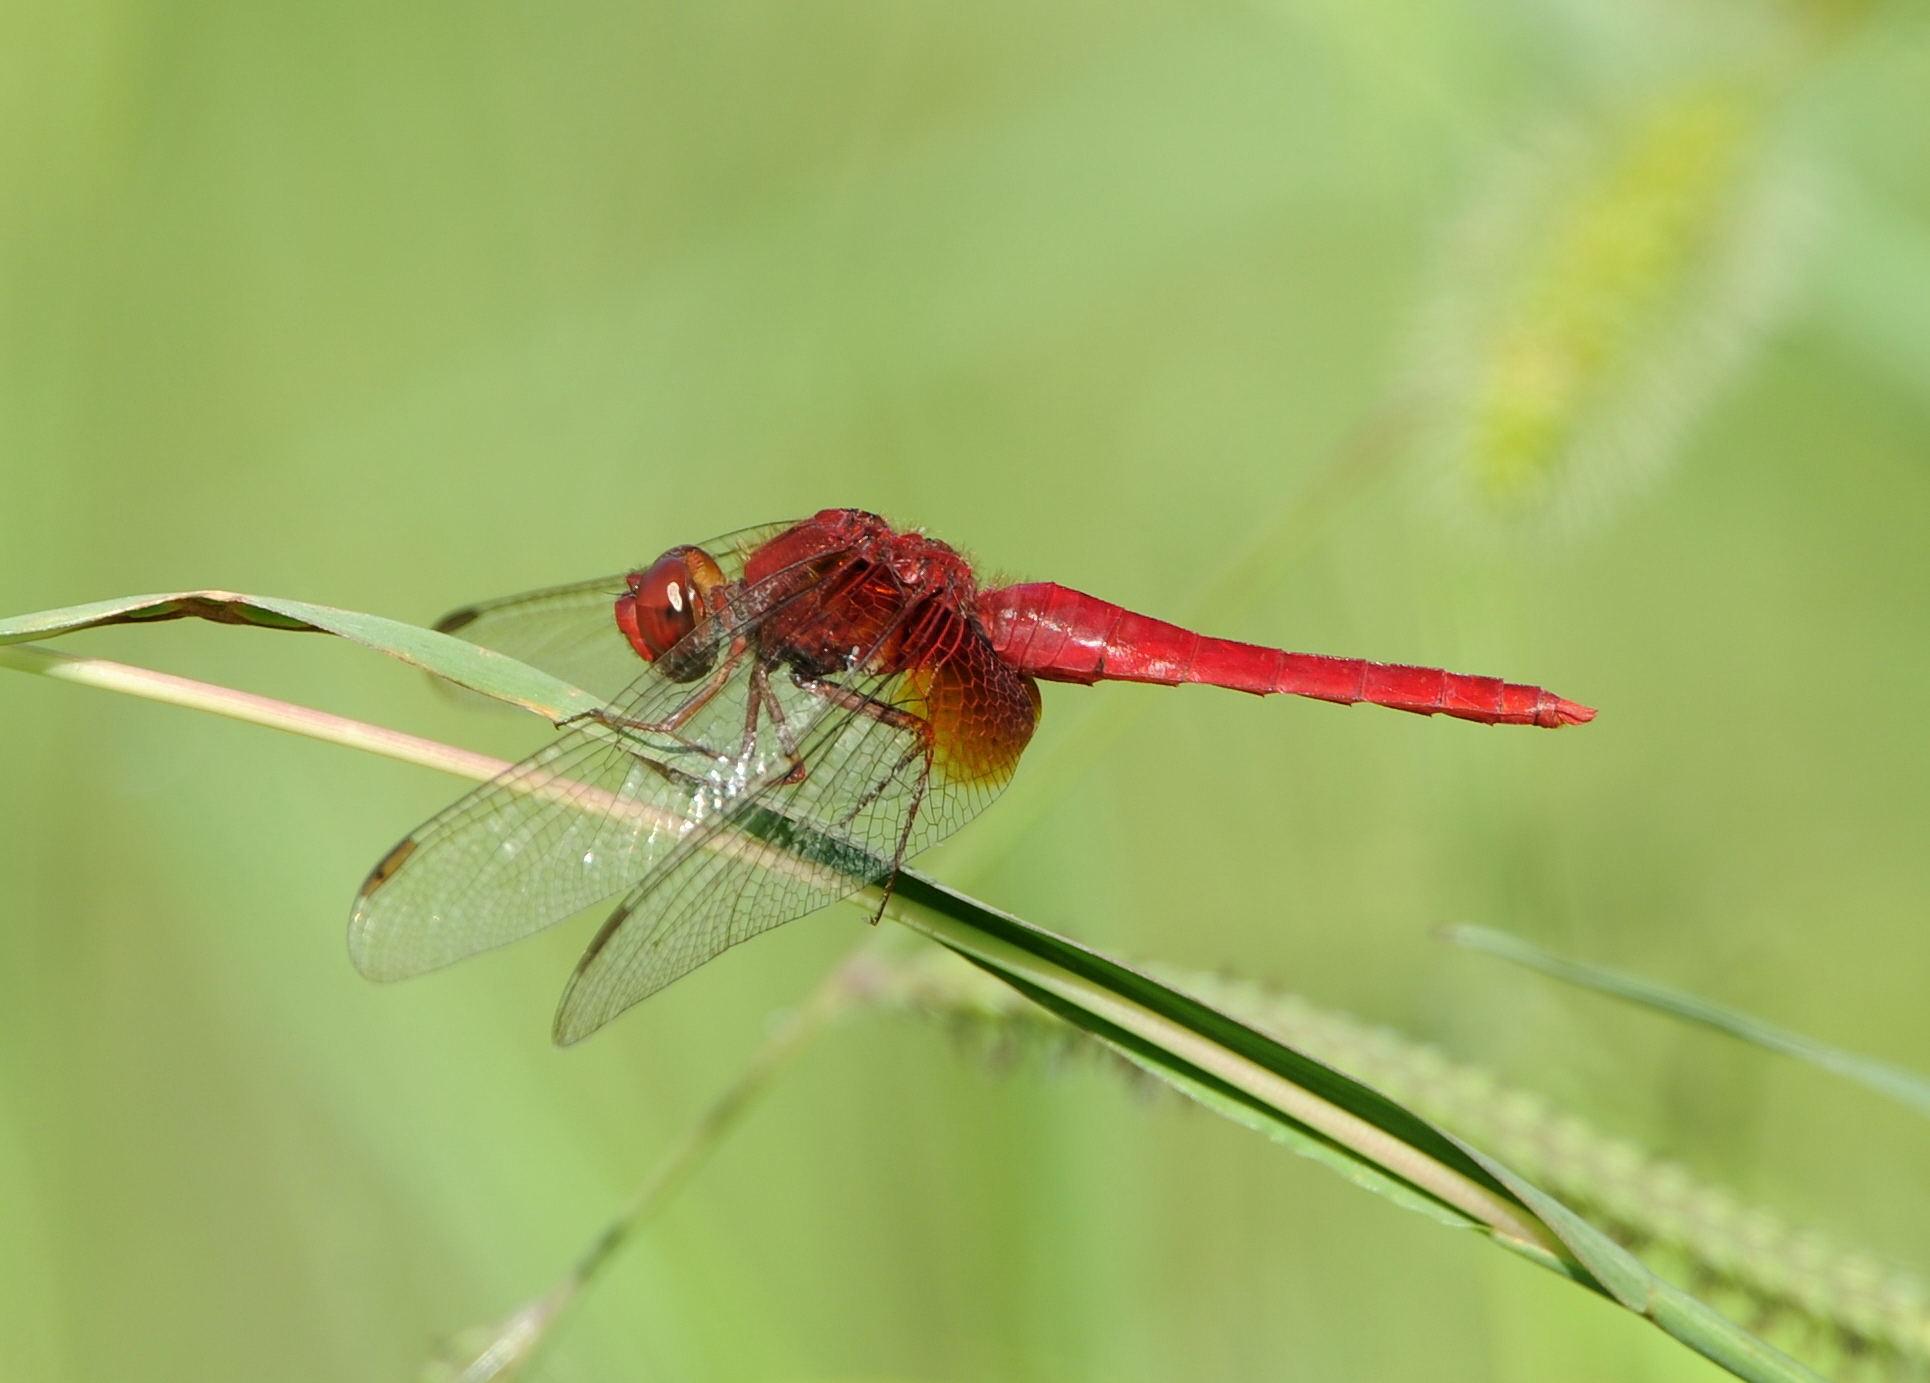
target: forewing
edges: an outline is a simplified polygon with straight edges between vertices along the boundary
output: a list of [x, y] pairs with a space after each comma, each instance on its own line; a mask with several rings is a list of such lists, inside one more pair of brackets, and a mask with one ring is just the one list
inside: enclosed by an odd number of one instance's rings
[[[649, 664], [601, 718], [579, 721], [551, 745], [459, 800], [396, 847], [364, 884], [351, 921], [351, 950], [359, 969], [378, 980], [417, 974], [533, 933], [606, 898], [626, 893], [577, 967], [556, 1019], [557, 1040], [575, 1042], [639, 1000], [742, 940], [846, 896], [957, 828], [1001, 790], [1035, 722], [1037, 694], [960, 618], [938, 654], [906, 672], [867, 674], [905, 631], [900, 622], [851, 654], [850, 672], [814, 683], [798, 680], [780, 663], [758, 664], [757, 627], [813, 586], [776, 601], [749, 594], [737, 608], [755, 612], [735, 626], [719, 618], [693, 632], [709, 656], [678, 658], [680, 667], [710, 663], [714, 678], [678, 684]], [[514, 653], [512, 630], [541, 628], [522, 619], [604, 595], [594, 581], [474, 608], [492, 646]], [[706, 544], [735, 580], [749, 552], [785, 524]], [[811, 559], [819, 581], [839, 579], [821, 552]], [[788, 591], [789, 573], [778, 573], [763, 590]]]
[[[614, 601], [627, 590], [625, 572], [484, 601], [449, 612], [436, 622], [435, 628], [516, 658], [606, 699], [614, 699], [636, 678], [643, 664], [614, 623]], [[740, 579], [747, 556], [763, 543], [794, 525], [788, 522], [749, 527], [699, 545], [719, 562], [729, 580]]]
[[[628, 1008], [736, 944], [836, 901], [890, 873], [903, 858], [939, 841], [993, 800], [1009, 778], [1022, 738], [1001, 764], [967, 769], [931, 741], [934, 682], [945, 678], [932, 676], [850, 677], [830, 693], [790, 682], [772, 688], [787, 724], [810, 723], [798, 746], [808, 775], [741, 798], [678, 845], [674, 856], [644, 879], [613, 913], [581, 960], [558, 1010], [554, 1037], [563, 1045], [582, 1039]], [[1015, 677], [995, 690], [1008, 712], [1024, 714], [1027, 734], [1036, 708], [1025, 685]]]
[[637, 676], [643, 664], [613, 622], [614, 602], [626, 589], [625, 574], [618, 574], [482, 602], [449, 612], [436, 622], [435, 629], [514, 657], [605, 699], [612, 699]]
[[[375, 979], [394, 979], [428, 971], [532, 933], [631, 887], [702, 823], [791, 771], [770, 742], [747, 738], [750, 659], [742, 632], [714, 626], [691, 636], [711, 639], [716, 651], [715, 682], [674, 683], [651, 665], [611, 707], [607, 719], [581, 719], [543, 749], [457, 801], [401, 842], [365, 881], [352, 915], [349, 941], [357, 967]], [[677, 718], [676, 729], [655, 729]]]
[[[364, 882], [351, 916], [350, 947], [358, 968], [377, 980], [408, 977], [522, 938], [635, 886], [698, 828], [792, 773], [795, 764], [780, 737], [751, 735], [756, 633], [759, 623], [785, 609], [786, 601], [744, 601], [756, 614], [735, 624], [722, 617], [702, 624], [690, 635], [677, 665], [711, 667], [707, 677], [680, 684], [649, 663], [601, 717], [579, 720], [543, 749], [455, 802], [398, 844]], [[801, 708], [795, 735], [806, 734], [829, 707], [816, 701]], [[719, 541], [738, 572], [748, 536]]]

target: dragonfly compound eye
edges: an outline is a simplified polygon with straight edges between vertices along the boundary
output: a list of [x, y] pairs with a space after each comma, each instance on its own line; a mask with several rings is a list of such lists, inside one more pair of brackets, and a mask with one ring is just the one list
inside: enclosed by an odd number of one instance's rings
[[628, 590], [616, 600], [615, 621], [637, 653], [648, 662], [663, 661], [663, 671], [675, 681], [688, 681], [704, 675], [713, 661], [714, 651], [698, 639], [685, 646], [684, 641], [707, 616], [723, 584], [722, 574], [709, 555], [694, 547], [672, 548], [647, 569], [627, 575]]

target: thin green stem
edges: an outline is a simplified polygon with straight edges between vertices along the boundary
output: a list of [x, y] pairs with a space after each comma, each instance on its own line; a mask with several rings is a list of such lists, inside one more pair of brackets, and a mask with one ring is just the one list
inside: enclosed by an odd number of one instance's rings
[[489, 780], [510, 766], [503, 760], [285, 701], [110, 660], [71, 655], [29, 643], [0, 645], [0, 665], [58, 680], [209, 713], [336, 744], [479, 781]]
[[859, 981], [872, 965], [873, 944], [867, 942], [848, 955], [803, 1002], [784, 1014], [737, 1078], [683, 1132], [637, 1185], [629, 1199], [554, 1286], [501, 1321], [487, 1344], [456, 1376], [456, 1383], [488, 1383], [505, 1378], [529, 1362], [560, 1318], [642, 1226], [654, 1216], [740, 1121], [748, 1109], [809, 1042], [846, 1011], [865, 988]]
[[[1814, 1378], [1699, 1302], [1668, 1287], [1573, 1213], [1509, 1171], [1447, 1137], [1406, 1109], [1150, 978], [907, 872], [900, 872], [893, 918], [996, 972], [1030, 999], [1094, 1032], [1204, 1104], [1412, 1208], [1454, 1225], [1481, 1225], [1503, 1244], [1636, 1311], [1740, 1376], [1755, 1379]], [[139, 668], [14, 643], [0, 648], [0, 665], [219, 714], [474, 778], [491, 778], [506, 766], [494, 759], [284, 702]], [[505, 1377], [536, 1351], [552, 1323], [727, 1131], [814, 1023], [795, 1034], [779, 1034], [768, 1067], [761, 1061], [680, 1142], [556, 1288], [503, 1323], [469, 1368], [470, 1383]], [[508, 698], [532, 707], [585, 694], [502, 657], [449, 661], [460, 642], [346, 612], [250, 598], [248, 606], [295, 622], [274, 627], [329, 628], [434, 671], [493, 694], [506, 678], [539, 680], [533, 694]], [[776, 812], [759, 807], [707, 842], [706, 848], [750, 854], [760, 868], [800, 871], [812, 876], [880, 877], [889, 865]], [[577, 805], [650, 816], [661, 808], [606, 795], [571, 798]], [[39, 617], [49, 627], [83, 627], [107, 617], [81, 609]], [[516, 789], [543, 794], [577, 789], [557, 775], [539, 774]], [[106, 616], [126, 619], [126, 602], [112, 602]], [[877, 900], [881, 890], [874, 884], [851, 897]], [[186, 609], [182, 599], [167, 598], [158, 607]]]
[[[561, 1316], [643, 1224], [658, 1211], [731, 1130], [778, 1073], [852, 1002], [857, 978], [870, 960], [866, 945], [837, 967], [804, 1002], [784, 1015], [738, 1078], [689, 1126], [638, 1185], [627, 1202], [555, 1287], [502, 1320], [487, 1343], [457, 1375], [458, 1383], [479, 1383], [504, 1378], [529, 1360]], [[110, 660], [74, 656], [30, 644], [0, 645], [0, 665], [60, 680], [209, 713], [381, 755], [481, 782], [495, 777], [510, 765], [488, 756], [296, 704]]]
[[[998, 961], [1046, 989], [1092, 1008], [1123, 1028], [1187, 1056], [1194, 1063], [1370, 1157], [1514, 1242], [1565, 1257], [1544, 1229], [1458, 1173], [1434, 1163], [1343, 1110], [1232, 1056], [1180, 1025], [942, 915], [908, 904], [899, 896], [886, 911], [913, 930], [967, 952], [997, 953]], [[107, 660], [74, 657], [31, 645], [0, 646], [0, 664], [68, 681], [214, 713], [483, 781], [508, 767], [500, 760], [290, 703]], [[650, 1210], [768, 1076], [813, 1027], [786, 1025], [790, 1038], [774, 1043], [671, 1153], [575, 1269], [573, 1280], [586, 1280], [627, 1236], [628, 1226]], [[815, 999], [798, 1011], [799, 1018], [819, 1012]]]
[[1930, 1079], [1910, 1069], [1832, 1045], [1733, 1008], [1609, 967], [1571, 960], [1509, 934], [1472, 924], [1444, 927], [1440, 934], [1449, 943], [1494, 955], [1565, 982], [1713, 1030], [1760, 1047], [1816, 1065], [1906, 1105], [1921, 1114], [1930, 1115]]

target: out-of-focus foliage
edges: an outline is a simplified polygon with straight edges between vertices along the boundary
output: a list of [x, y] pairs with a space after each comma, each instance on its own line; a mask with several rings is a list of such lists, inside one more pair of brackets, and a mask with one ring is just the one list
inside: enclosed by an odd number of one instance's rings
[[1752, 354], [1788, 292], [1810, 208], [1800, 203], [1792, 154], [1774, 138], [1776, 105], [1761, 91], [1693, 88], [1602, 120], [1594, 131], [1533, 131], [1476, 200], [1444, 261], [1443, 280], [1426, 296], [1415, 390], [1432, 403], [1451, 501], [1502, 522], [1602, 521], [1680, 450], [1715, 387]]
[[[1167, 976], [1163, 978], [1320, 1060], [1355, 1075], [1563, 1198], [1670, 1280], [1695, 1282], [1702, 1295], [1831, 1376], [1842, 1368], [1887, 1377], [1912, 1377], [1930, 1363], [1930, 1283], [1834, 1243], [1826, 1233], [1792, 1227], [1774, 1209], [1739, 1202], [1735, 1195], [1496, 1078], [1492, 1071], [1450, 1058], [1437, 1048], [1255, 984], [1210, 976]], [[1040, 1050], [1050, 1056], [1106, 1050], [1013, 991], [939, 953], [897, 967], [874, 967], [865, 990], [870, 1001], [943, 1022], [977, 1049], [1003, 1062]], [[1115, 1066], [1134, 1076], [1137, 1069], [1120, 1060]]]
[[[26, 611], [141, 590], [236, 587], [418, 618], [478, 597], [614, 569], [672, 544], [835, 503], [925, 523], [999, 573], [1062, 581], [1241, 638], [1509, 674], [1604, 708], [1584, 731], [1516, 732], [1192, 690], [1049, 688], [1042, 732], [1006, 799], [928, 871], [1105, 949], [1236, 971], [1427, 1037], [1841, 1240], [1924, 1266], [1921, 1121], [1708, 1036], [1582, 1004], [1430, 944], [1447, 919], [1496, 925], [1922, 1067], [1930, 743], [1915, 694], [1930, 678], [1930, 159], [1930, 33], [1913, 7], [1732, 0], [1706, 5], [549, 6], [542, 9], [41, 2], [0, 15], [0, 611]], [[580, 935], [549, 937], [413, 986], [375, 989], [353, 975], [341, 939], [354, 884], [395, 838], [457, 790], [411, 769], [181, 713], [13, 676], [0, 680], [0, 1335], [8, 1377], [405, 1378], [437, 1335], [498, 1315], [551, 1280], [630, 1184], [853, 937], [847, 916], [798, 923], [705, 969], [576, 1052], [550, 1050], [545, 1020]], [[571, 1321], [547, 1365], [556, 1378], [1599, 1378], [1715, 1376], [1624, 1315], [1301, 1166], [1220, 1121], [1176, 1117], [1081, 1069], [992, 1081], [935, 1035], [880, 1015], [811, 1050]], [[171, 626], [83, 635], [87, 647], [507, 753], [542, 731], [438, 701], [414, 674], [335, 642]], [[1495, 334], [1448, 344], [1470, 387], [1415, 391], [1448, 288]], [[1518, 234], [1499, 268], [1442, 270], [1488, 206]], [[1723, 295], [1723, 246], [1762, 243], [1768, 291]], [[1648, 409], [1669, 425], [1562, 466]], [[1691, 356], [1694, 390], [1642, 383], [1673, 350]], [[1085, 718], [1125, 702], [1130, 720], [1097, 750]], [[1453, 450], [1457, 417], [1510, 444]], [[1580, 152], [1548, 169], [1549, 130]]]

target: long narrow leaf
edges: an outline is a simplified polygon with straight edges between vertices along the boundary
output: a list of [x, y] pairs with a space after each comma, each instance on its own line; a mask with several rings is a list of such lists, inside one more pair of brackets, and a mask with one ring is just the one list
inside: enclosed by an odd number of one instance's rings
[[[970, 959], [1029, 998], [1110, 1043], [1141, 1066], [1203, 1103], [1406, 1205], [1449, 1223], [1478, 1227], [1515, 1251], [1632, 1309], [1740, 1377], [1770, 1383], [1816, 1380], [1815, 1375], [1689, 1296], [1653, 1277], [1638, 1261], [1553, 1199], [1392, 1100], [1173, 987], [906, 870], [897, 880], [892, 916]], [[109, 624], [195, 617], [258, 627], [339, 634], [500, 699], [530, 706], [555, 720], [596, 703], [585, 694], [522, 664], [443, 635], [372, 616], [294, 602], [217, 591], [108, 601], [0, 622], [0, 645]], [[745, 825], [761, 849], [779, 842], [810, 868], [851, 867], [850, 850], [771, 812]], [[276, 724], [273, 705], [283, 705], [288, 729], [361, 747], [380, 730], [336, 734], [314, 711], [229, 692], [257, 723]], [[47, 673], [73, 664], [46, 649], [0, 650], [0, 663]], [[195, 699], [163, 697], [220, 711], [223, 689], [197, 684]], [[139, 675], [99, 684], [147, 695]], [[478, 771], [454, 754], [438, 765], [464, 774]]]
[[908, 873], [899, 880], [900, 920], [952, 948], [1064, 1018], [1117, 1047], [1137, 1064], [1211, 1107], [1329, 1164], [1359, 1183], [1392, 1193], [1402, 1203], [1487, 1229], [1498, 1242], [1621, 1303], [1737, 1376], [1754, 1380], [1815, 1380], [1817, 1375], [1650, 1271], [1634, 1256], [1529, 1182], [1378, 1093], [1156, 979], [924, 878]]
[[188, 618], [281, 631], [330, 633], [386, 654], [462, 686], [557, 721], [601, 707], [602, 701], [543, 671], [456, 637], [375, 615], [281, 598], [205, 590], [118, 598], [0, 620], [0, 646], [119, 624], [148, 624]]
[[1817, 1040], [1735, 1009], [1612, 968], [1568, 959], [1512, 935], [1470, 924], [1444, 929], [1444, 937], [1452, 943], [1499, 957], [1570, 984], [1708, 1028], [1831, 1071], [1930, 1116], [1930, 1079], [1910, 1070]]

